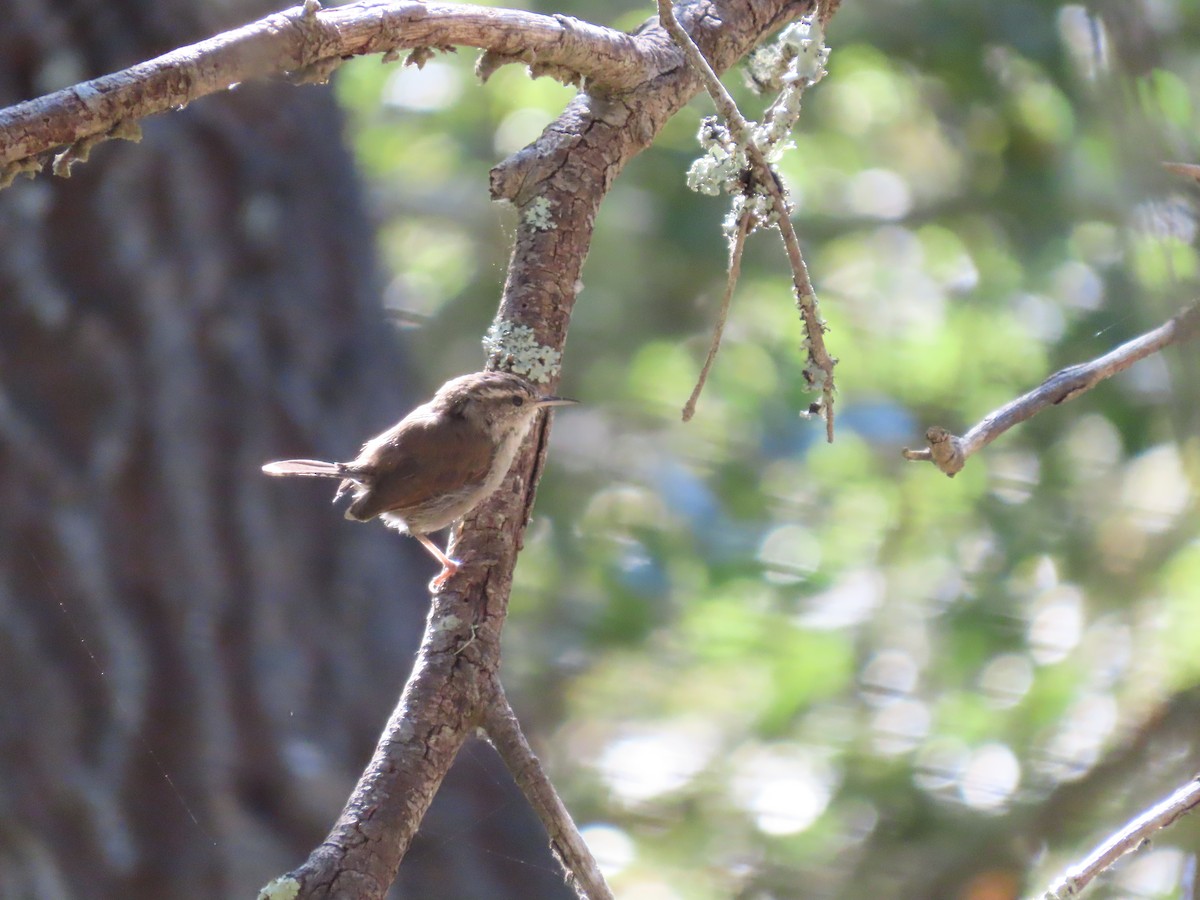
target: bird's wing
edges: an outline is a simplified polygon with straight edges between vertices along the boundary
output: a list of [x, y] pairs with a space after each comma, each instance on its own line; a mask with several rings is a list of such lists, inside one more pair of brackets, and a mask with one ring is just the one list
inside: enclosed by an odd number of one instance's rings
[[402, 516], [405, 510], [423, 506], [439, 497], [456, 493], [466, 486], [483, 482], [490, 469], [493, 451], [490, 440], [482, 439], [477, 429], [462, 418], [417, 416], [408, 418], [364, 446], [363, 452], [353, 465], [367, 473], [369, 489], [359, 496], [347, 514], [363, 521], [392, 510]]

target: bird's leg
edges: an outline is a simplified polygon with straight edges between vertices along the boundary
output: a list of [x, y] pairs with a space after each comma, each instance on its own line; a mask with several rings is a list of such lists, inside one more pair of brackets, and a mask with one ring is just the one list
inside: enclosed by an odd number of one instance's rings
[[425, 534], [412, 534], [442, 565], [442, 571], [429, 583], [429, 588], [432, 592], [444, 585], [446, 581], [458, 571], [461, 563], [452, 559], [438, 547]]

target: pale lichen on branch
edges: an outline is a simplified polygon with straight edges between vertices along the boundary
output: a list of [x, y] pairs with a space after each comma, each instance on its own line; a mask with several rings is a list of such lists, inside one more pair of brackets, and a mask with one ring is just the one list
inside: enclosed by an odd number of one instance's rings
[[491, 363], [502, 366], [537, 383], [546, 383], [559, 375], [561, 352], [555, 348], [539, 343], [532, 327], [497, 318], [489, 328], [483, 340], [483, 346]]
[[[760, 123], [746, 119], [693, 40], [675, 19], [669, 0], [658, 0], [660, 21], [702, 77], [720, 115], [703, 121], [698, 138], [706, 153], [689, 169], [688, 184], [693, 190], [714, 196], [724, 192], [735, 195], [723, 226], [731, 245], [731, 273], [738, 255], [733, 252], [735, 234], [765, 226], [779, 229], [793, 274], [794, 297], [804, 325], [806, 362], [804, 372], [806, 387], [822, 392], [820, 410], [826, 421], [827, 440], [833, 441], [834, 360], [824, 345], [825, 325], [817, 310], [817, 299], [791, 218], [792, 208], [787, 192], [773, 165], [790, 146], [790, 134], [798, 118], [803, 91], [824, 76], [828, 53], [819, 16], [811, 13], [784, 30], [775, 44], [761, 51], [751, 71], [752, 83], [780, 91]], [[684, 412], [685, 421], [695, 401], [695, 392]], [[706, 374], [716, 349], [710, 351]]]

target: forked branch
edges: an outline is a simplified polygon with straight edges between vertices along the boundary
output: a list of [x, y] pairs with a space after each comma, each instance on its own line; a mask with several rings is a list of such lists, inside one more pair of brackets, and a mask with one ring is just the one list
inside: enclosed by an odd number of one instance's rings
[[[719, 113], [738, 147], [744, 151], [755, 188], [771, 198], [774, 214], [767, 224], [778, 227], [792, 271], [795, 299], [804, 324], [809, 362], [804, 373], [811, 386], [821, 389], [828, 441], [833, 441], [834, 415], [833, 411], [834, 391], [833, 369], [837, 361], [829, 355], [824, 342], [825, 327], [817, 311], [817, 299], [790, 215], [791, 207], [784, 187], [756, 139], [751, 126], [696, 43], [675, 17], [670, 0], [658, 0], [657, 5], [661, 24], [683, 51], [693, 69], [698, 72]], [[825, 8], [824, 15], [828, 15], [832, 8]]]
[[[500, 636], [511, 590], [513, 569], [546, 451], [549, 424], [544, 421], [522, 448], [501, 488], [466, 517], [453, 542], [453, 554], [464, 564], [433, 603], [418, 664], [401, 703], [386, 728], [372, 762], [333, 831], [300, 868], [271, 886], [295, 897], [381, 897], [394, 876], [414, 829], [467, 733], [483, 722], [546, 826], [575, 886], [600, 899], [609, 896], [598, 871], [557, 799], [545, 790], [545, 777], [511, 719], [511, 711], [494, 684], [500, 665]], [[668, 57], [672, 61], [659, 76], [631, 90], [601, 98], [590, 92], [579, 94], [535, 142], [492, 170], [492, 195], [516, 206], [517, 227], [504, 290], [493, 331], [523, 343], [510, 356], [557, 362], [563, 350], [599, 205], [623, 168], [702, 87], [694, 70], [681, 65], [677, 48], [654, 22], [635, 36], [648, 58]], [[712, 63], [721, 71], [740, 59], [767, 34], [807, 11], [806, 5], [784, 0], [713, 4], [708, 0], [684, 0], [678, 16], [694, 30]]]

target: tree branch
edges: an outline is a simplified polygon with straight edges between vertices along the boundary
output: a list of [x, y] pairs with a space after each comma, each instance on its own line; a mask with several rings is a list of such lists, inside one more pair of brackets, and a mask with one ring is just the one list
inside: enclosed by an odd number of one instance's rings
[[1200, 304], [1195, 304], [1181, 312], [1157, 328], [1120, 346], [1102, 357], [1063, 369], [1051, 375], [1038, 387], [987, 415], [964, 436], [959, 437], [936, 425], [926, 430], [927, 448], [916, 450], [905, 448], [902, 452], [905, 459], [930, 461], [951, 478], [962, 470], [967, 459], [1006, 431], [1051, 406], [1071, 400], [1094, 387], [1102, 381], [1128, 368], [1138, 361], [1171, 345], [1192, 340], [1200, 333]]
[[625, 91], [656, 76], [673, 58], [659, 43], [562, 16], [548, 16], [516, 10], [454, 4], [370, 0], [327, 9], [311, 1], [308, 5], [290, 9], [139, 64], [0, 111], [0, 185], [20, 171], [39, 172], [49, 152], [64, 145], [79, 147], [65, 162], [84, 157], [91, 144], [109, 137], [132, 136], [131, 123], [254, 79], [286, 75], [303, 80], [325, 80], [343, 59], [364, 54], [433, 47], [472, 46], [487, 50], [479, 72], [484, 78], [506, 61], [534, 64], [537, 72], [584, 84], [591, 90]]
[[290, 883], [298, 888], [297, 897], [340, 897], [375, 898], [385, 895], [430, 803], [461, 746], [477, 723], [479, 700], [478, 656], [466, 654], [474, 639], [473, 612], [470, 600], [459, 592], [444, 592], [434, 595], [414, 669], [370, 761], [331, 832], [303, 864], [276, 883]]
[[584, 841], [567, 809], [530, 746], [498, 679], [493, 682], [492, 698], [485, 707], [483, 726], [497, 751], [545, 827], [553, 850], [571, 876], [576, 891], [587, 900], [612, 900], [613, 896], [595, 859]]
[[734, 289], [739, 278], [745, 240], [750, 230], [753, 218], [752, 212], [746, 208], [739, 218], [737, 228], [731, 243], [726, 287], [722, 297], [708, 352], [693, 390], [682, 411], [682, 421], [689, 422], [694, 415], [697, 403], [706, 383], [720, 346], [727, 320]]
[[[500, 634], [507, 611], [514, 567], [548, 445], [548, 415], [531, 432], [500, 489], [467, 516], [451, 538], [452, 555], [464, 563], [433, 602], [416, 668], [380, 741], [376, 754], [330, 835], [300, 868], [264, 889], [266, 896], [382, 898], [418, 823], [467, 733], [486, 716], [500, 662]], [[620, 171], [703, 86], [664, 30], [652, 22], [635, 37], [648, 58], [674, 60], [658, 77], [622, 94], [579, 93], [537, 140], [492, 170], [492, 198], [513, 202], [519, 217], [503, 295], [491, 334], [489, 366], [514, 369], [539, 378], [553, 392], [598, 208]], [[676, 12], [718, 71], [729, 67], [772, 31], [809, 11], [809, 0], [746, 0], [718, 3], [708, 0], [687, 0]], [[492, 728], [504, 738], [506, 722], [493, 717]], [[562, 859], [573, 866], [582, 854], [572, 850]], [[590, 875], [574, 871], [581, 884]]]
[[1170, 796], [1134, 819], [1123, 828], [1103, 842], [1083, 861], [1067, 870], [1045, 893], [1044, 900], [1061, 900], [1079, 895], [1092, 880], [1115, 863], [1119, 858], [1143, 846], [1157, 832], [1170, 826], [1200, 805], [1200, 780], [1193, 780]]
[[829, 354], [824, 343], [825, 327], [817, 310], [817, 299], [790, 215], [791, 208], [781, 182], [756, 141], [749, 124], [716, 74], [705, 55], [685, 28], [676, 20], [670, 0], [657, 0], [660, 22], [683, 51], [689, 62], [700, 75], [708, 92], [738, 145], [744, 149], [756, 184], [772, 198], [776, 215], [772, 222], [779, 230], [792, 271], [796, 302], [804, 323], [810, 367], [805, 370], [815, 385], [817, 378], [813, 369], [821, 373], [820, 386], [823, 397], [822, 412], [826, 420], [827, 440], [832, 443], [834, 430], [834, 388], [833, 371], [836, 361]]

